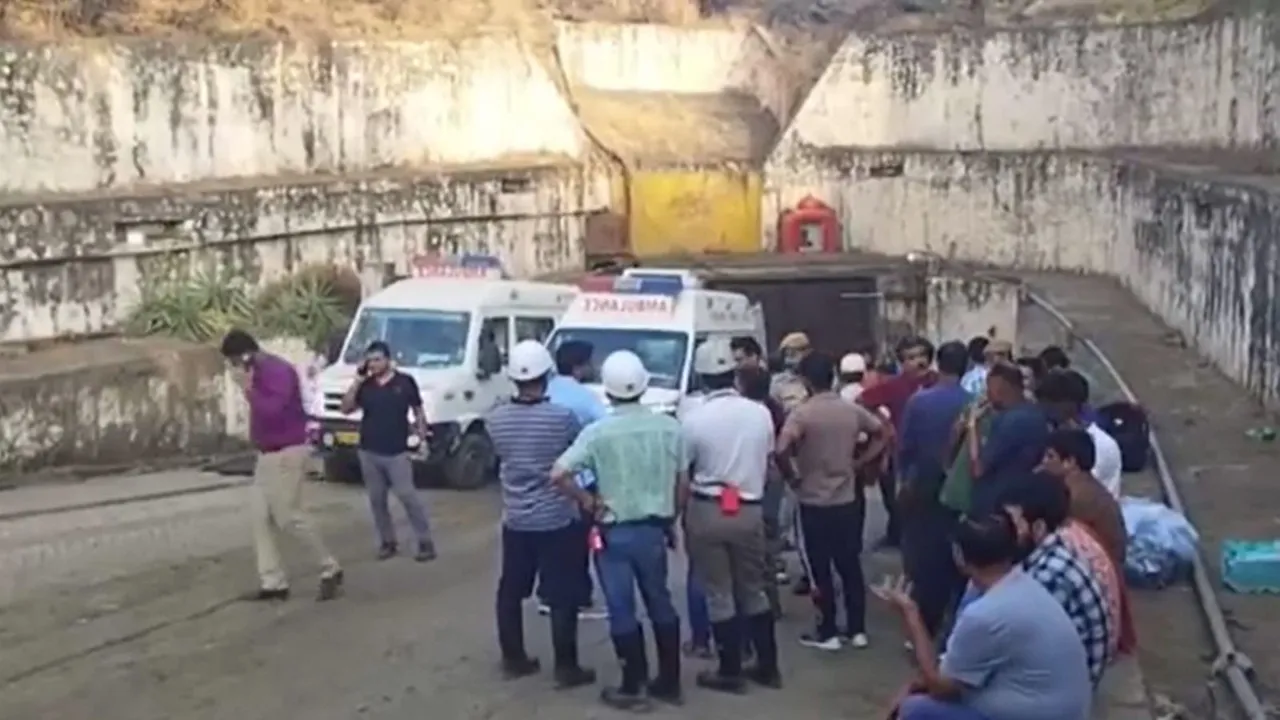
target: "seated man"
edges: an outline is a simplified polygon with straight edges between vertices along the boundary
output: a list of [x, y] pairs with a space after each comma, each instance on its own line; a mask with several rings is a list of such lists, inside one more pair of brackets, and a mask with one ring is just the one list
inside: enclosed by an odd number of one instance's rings
[[1060, 481], [1069, 496], [1069, 519], [1062, 532], [1067, 544], [1087, 561], [1106, 594], [1113, 627], [1120, 629], [1111, 636], [1119, 653], [1131, 654], [1136, 648], [1136, 629], [1131, 614], [1123, 570], [1126, 548], [1126, 532], [1122, 513], [1118, 502], [1092, 473], [1095, 446], [1088, 432], [1078, 429], [1065, 429], [1054, 432], [1050, 437], [1042, 468], [1055, 481]]
[[957, 619], [940, 662], [934, 655], [930, 636], [906, 587], [897, 584], [875, 588], [875, 593], [899, 608], [913, 646], [920, 674], [895, 706], [894, 716], [902, 720], [1085, 720], [1090, 716], [1091, 688], [1084, 651], [1069, 616], [1042, 585], [1017, 567], [1017, 535], [1012, 518], [998, 510], [988, 516], [961, 521], [956, 529], [953, 550], [957, 563], [980, 593]]
[[1120, 629], [1112, 623], [1105, 592], [1086, 559], [1082, 558], [1065, 539], [1063, 531], [1068, 521], [1069, 497], [1062, 482], [1045, 474], [1038, 474], [1009, 487], [1000, 500], [1002, 507], [1014, 520], [1017, 526], [1023, 570], [1042, 584], [1061, 605], [1074, 624], [1086, 655], [1090, 678], [1095, 686], [1099, 683], [1113, 655], [1116, 643], [1112, 638]]

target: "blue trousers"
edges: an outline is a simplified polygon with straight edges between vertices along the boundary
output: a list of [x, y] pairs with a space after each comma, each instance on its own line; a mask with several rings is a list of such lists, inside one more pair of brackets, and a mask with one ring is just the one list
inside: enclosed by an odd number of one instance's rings
[[899, 720], [987, 720], [985, 715], [970, 707], [959, 704], [943, 702], [922, 694], [915, 694], [906, 698], [902, 703], [899, 709]]
[[690, 568], [687, 579], [686, 588], [687, 615], [690, 632], [690, 640], [693, 645], [700, 647], [709, 647], [711, 642], [711, 624], [705, 592]]
[[597, 578], [603, 592], [609, 616], [610, 633], [614, 636], [626, 636], [640, 630], [635, 598], [637, 588], [651, 622], [656, 626], [678, 625], [679, 619], [673, 604], [668, 584], [667, 536], [664, 527], [653, 523], [621, 523], [600, 529], [604, 547], [595, 556]]

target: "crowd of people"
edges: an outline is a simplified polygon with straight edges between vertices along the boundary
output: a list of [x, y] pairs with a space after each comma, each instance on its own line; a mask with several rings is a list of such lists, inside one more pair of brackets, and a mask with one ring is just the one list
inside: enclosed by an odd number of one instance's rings
[[[593, 684], [597, 674], [579, 661], [578, 624], [593, 611], [598, 585], [621, 678], [601, 692], [602, 703], [620, 710], [645, 710], [654, 702], [681, 703], [684, 655], [715, 662], [694, 677], [704, 690], [733, 693], [782, 686], [778, 649], [779, 585], [788, 581], [784, 551], [793, 544], [802, 569], [794, 591], [811, 597], [817, 620], [797, 641], [818, 651], [868, 647], [866, 600], [869, 591], [899, 610], [917, 673], [894, 701], [891, 714], [904, 720], [1081, 720], [1089, 715], [1094, 690], [1117, 654], [1133, 652], [1135, 640], [1122, 571], [1126, 536], [1119, 504], [1121, 452], [1090, 406], [1090, 382], [1058, 347], [1018, 359], [1007, 341], [983, 338], [934, 346], [922, 337], [906, 338], [888, 360], [856, 352], [838, 360], [811, 349], [807, 336], [796, 332], [784, 338], [772, 363], [753, 338], [709, 338], [695, 349], [693, 363], [699, 394], [672, 416], [643, 406], [650, 375], [638, 355], [620, 350], [594, 364], [590, 345], [566, 341], [554, 352], [535, 340], [513, 346], [506, 367], [516, 393], [486, 416], [502, 489], [501, 564], [495, 614], [502, 671], [512, 679], [538, 673], [541, 663], [525, 650], [524, 603], [535, 595], [550, 621], [554, 682], [564, 689]], [[307, 449], [298, 378], [289, 363], [261, 351], [251, 336], [233, 331], [223, 342], [223, 354], [242, 370], [259, 460], [253, 498], [261, 599], [281, 599], [290, 592], [273, 543], [277, 527], [300, 532], [320, 559], [320, 599], [334, 597], [343, 574], [296, 500]], [[373, 343], [341, 407], [364, 409], [360, 451], [382, 559], [398, 552], [387, 506], [389, 493], [402, 500], [415, 534], [417, 560], [430, 561], [436, 553], [425, 511], [413, 490], [404, 437], [430, 432], [413, 378], [394, 370], [385, 344]], [[904, 575], [868, 588], [862, 564], [868, 488], [878, 488], [889, 518], [877, 547], [900, 549]], [[670, 588], [669, 561], [674, 550], [688, 556], [686, 635]], [[599, 381], [608, 403], [586, 387]]]

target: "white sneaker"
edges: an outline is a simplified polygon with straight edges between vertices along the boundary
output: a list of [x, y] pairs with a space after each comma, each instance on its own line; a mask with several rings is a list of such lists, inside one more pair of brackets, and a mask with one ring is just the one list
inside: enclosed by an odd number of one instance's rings
[[869, 637], [864, 633], [856, 633], [849, 640], [849, 644], [856, 649], [866, 649], [869, 645]]
[[834, 635], [829, 637], [823, 638], [814, 633], [805, 633], [800, 636], [799, 641], [803, 646], [826, 651], [839, 651], [842, 647], [842, 641], [838, 636]]

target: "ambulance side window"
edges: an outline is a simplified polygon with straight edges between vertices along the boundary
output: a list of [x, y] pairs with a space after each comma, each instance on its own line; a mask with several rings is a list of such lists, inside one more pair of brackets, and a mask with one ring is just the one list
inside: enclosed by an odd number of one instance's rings
[[516, 317], [514, 321], [515, 325], [515, 339], [517, 343], [526, 340], [535, 340], [543, 343], [551, 333], [555, 326], [555, 319], [550, 317]]
[[510, 343], [510, 322], [508, 317], [491, 317], [484, 320], [481, 329], [479, 342], [481, 354], [486, 353], [486, 346], [491, 345], [496, 348], [501, 359], [501, 365], [505, 367], [507, 360]]

